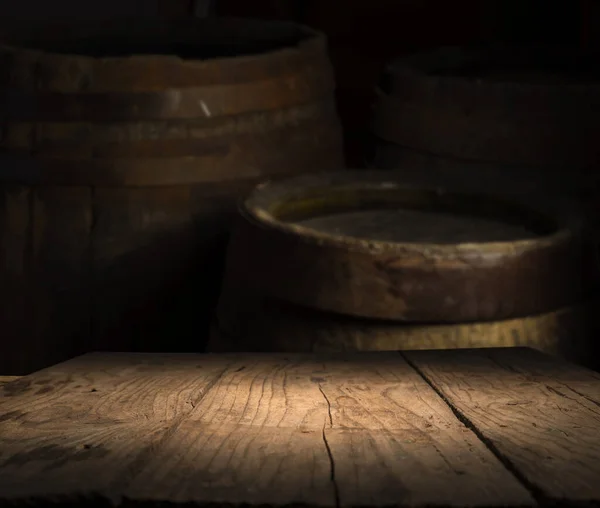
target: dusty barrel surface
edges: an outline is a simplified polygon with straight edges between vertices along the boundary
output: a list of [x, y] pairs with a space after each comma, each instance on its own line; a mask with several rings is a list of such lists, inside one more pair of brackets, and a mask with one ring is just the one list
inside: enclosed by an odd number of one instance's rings
[[549, 312], [518, 318], [494, 321], [463, 323], [413, 323], [366, 319], [311, 309], [268, 297], [239, 286], [222, 294], [218, 317], [214, 324], [209, 345], [212, 352], [274, 352], [373, 351], [507, 347], [530, 347], [596, 369], [600, 368], [598, 357], [600, 346], [596, 338], [600, 329], [596, 317], [598, 301], [568, 306]]
[[40, 28], [3, 33], [0, 48], [0, 239], [2, 246], [0, 325], [3, 335], [0, 357], [5, 371], [29, 371], [90, 349], [159, 350], [200, 350], [208, 329], [208, 312], [216, 299], [226, 236], [237, 198], [260, 181], [291, 174], [342, 167], [342, 141], [333, 99], [334, 82], [323, 35], [295, 24], [231, 19], [191, 20], [166, 23], [146, 19]]
[[548, 200], [527, 192], [520, 196], [483, 193], [473, 185], [429, 185], [424, 177], [399, 177], [391, 172], [345, 172], [291, 178], [258, 186], [242, 205], [229, 247], [225, 277], [217, 313], [216, 334], [210, 349], [281, 351], [354, 350], [530, 346], [579, 360], [589, 352], [587, 313], [580, 267], [583, 250], [580, 212], [567, 201]]

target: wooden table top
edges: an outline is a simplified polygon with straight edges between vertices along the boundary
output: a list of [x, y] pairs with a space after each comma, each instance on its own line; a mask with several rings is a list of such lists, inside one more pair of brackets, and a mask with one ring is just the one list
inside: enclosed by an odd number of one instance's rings
[[230, 504], [297, 505], [332, 507], [359, 506], [548, 506], [559, 500], [578, 506], [600, 501], [600, 375], [527, 349], [466, 350], [313, 355], [265, 354], [225, 355], [89, 354], [0, 386], [0, 504], [98, 501], [104, 499], [122, 507], [134, 502], [191, 502], [198, 505]]

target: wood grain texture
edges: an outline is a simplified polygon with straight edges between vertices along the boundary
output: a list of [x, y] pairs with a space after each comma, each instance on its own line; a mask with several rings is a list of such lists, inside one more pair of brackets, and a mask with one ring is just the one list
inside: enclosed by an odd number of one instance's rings
[[0, 387], [8, 383], [10, 383], [19, 379], [20, 379], [20, 376], [0, 376]]
[[330, 430], [326, 429], [325, 434], [335, 468], [335, 478], [338, 485], [341, 506], [367, 506], [375, 502], [381, 506], [396, 504], [407, 506], [455, 505], [481, 506], [491, 502], [500, 505], [529, 504], [532, 500], [522, 486], [515, 483], [507, 471], [501, 471], [489, 452], [472, 433], [456, 419], [449, 408], [408, 364], [398, 360], [394, 354], [363, 353], [322, 362], [321, 372], [313, 376], [330, 408]]
[[541, 500], [560, 501], [566, 499], [583, 502], [599, 500], [600, 454], [600, 376], [593, 372], [557, 363], [526, 349], [499, 349], [495, 350], [473, 350], [466, 352], [410, 352], [403, 354], [407, 359], [455, 410], [460, 419], [477, 433], [489, 446]]
[[80, 500], [92, 501], [97, 495], [117, 502], [122, 489], [146, 461], [148, 455], [168, 433], [171, 423], [178, 420], [197, 403], [227, 366], [227, 360], [214, 361], [191, 356], [103, 355], [91, 354], [39, 372], [0, 387], [0, 501], [40, 499], [68, 502]]
[[[246, 355], [244, 368], [231, 369], [220, 377], [207, 396], [200, 402], [171, 435], [148, 466], [133, 483], [126, 496], [134, 499], [232, 503], [246, 502], [283, 505], [292, 504], [329, 505], [350, 506], [374, 504], [427, 505], [441, 501], [454, 505], [514, 504], [525, 505], [532, 503], [530, 496], [453, 415], [448, 408], [416, 373], [394, 353], [368, 356]], [[168, 475], [176, 479], [172, 482], [162, 482]], [[427, 473], [436, 470], [435, 480]], [[237, 488], [231, 489], [235, 478]]]
[[323, 507], [530, 506], [547, 505], [560, 499], [572, 502], [600, 499], [592, 480], [597, 477], [598, 441], [597, 432], [600, 376], [527, 350], [481, 351], [337, 354], [265, 354], [213, 355], [91, 354], [60, 364], [0, 387], [0, 504], [109, 501], [116, 505], [192, 502], [192, 506], [221, 505], [316, 506]]
[[[0, 408], [2, 416], [0, 500], [29, 501], [37, 494], [47, 500], [91, 499], [91, 492], [118, 503], [123, 496], [130, 500], [211, 503], [329, 506], [356, 505], [357, 498], [362, 503], [387, 504], [391, 499], [400, 505], [428, 505], [441, 499], [452, 505], [532, 505], [529, 494], [454, 415], [437, 395], [395, 352], [363, 356], [261, 355], [88, 355], [40, 372], [5, 386]], [[436, 471], [435, 489], [431, 485], [431, 470]]]

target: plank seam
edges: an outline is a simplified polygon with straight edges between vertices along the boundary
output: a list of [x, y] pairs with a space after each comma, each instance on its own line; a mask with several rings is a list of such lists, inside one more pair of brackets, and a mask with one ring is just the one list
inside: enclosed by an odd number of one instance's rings
[[540, 488], [530, 481], [520, 471], [511, 460], [498, 449], [492, 441], [484, 435], [468, 417], [452, 404], [452, 403], [430, 378], [402, 351], [397, 351], [407, 363], [431, 388], [443, 401], [447, 405], [458, 420], [475, 435], [492, 454], [515, 478], [529, 493], [538, 504], [543, 505], [547, 505], [551, 500], [543, 492]]
[[176, 433], [180, 426], [194, 408], [197, 405], [209, 394], [212, 389], [223, 377], [230, 367], [230, 365], [220, 372], [208, 383], [199, 397], [187, 412], [173, 419], [173, 421], [165, 424], [168, 426], [156, 443], [146, 446], [138, 455], [128, 468], [128, 473], [118, 480], [118, 485], [113, 484], [110, 490], [116, 490], [121, 498], [121, 502], [116, 506], [119, 506], [130, 501], [127, 497], [121, 494], [125, 489], [125, 487], [131, 483], [137, 475], [138, 466], [142, 466], [150, 462], [150, 458], [161, 448], [163, 444], [171, 438]]
[[[334, 456], [327, 438], [326, 432], [327, 426], [327, 419], [325, 419], [323, 424], [322, 433], [322, 438], [328, 455], [330, 466], [330, 480], [332, 484], [334, 493], [335, 507], [340, 508], [340, 496], [339, 489], [336, 478], [336, 470]], [[329, 399], [323, 389], [320, 383], [318, 383], [318, 388], [326, 402], [328, 410], [328, 419], [330, 428], [333, 428], [333, 420], [331, 410], [331, 404]]]

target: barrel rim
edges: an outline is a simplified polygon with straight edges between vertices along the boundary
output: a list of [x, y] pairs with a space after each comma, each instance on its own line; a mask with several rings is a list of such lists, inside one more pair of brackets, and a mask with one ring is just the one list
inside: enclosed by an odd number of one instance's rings
[[[567, 88], [571, 94], [576, 91], [587, 92], [600, 92], [600, 75], [597, 80], [583, 83], [577, 82], [566, 82], [555, 85], [548, 83], [533, 83], [525, 81], [501, 80], [496, 81], [487, 79], [483, 76], [470, 77], [451, 74], [447, 75], [432, 72], [435, 66], [429, 65], [433, 59], [436, 63], [437, 68], [442, 61], [446, 63], [445, 68], [453, 68], [455, 61], [472, 62], [487, 55], [501, 55], [555, 52], [565, 57], [577, 55], [589, 57], [600, 56], [600, 50], [587, 50], [583, 51], [579, 48], [556, 44], [534, 44], [522, 45], [492, 44], [484, 47], [449, 45], [413, 53], [398, 58], [387, 64], [385, 72], [393, 78], [409, 79], [432, 84], [443, 82], [451, 86], [487, 87], [491, 89], [503, 89], [507, 91], [529, 90], [538, 92], [542, 90], [553, 91]], [[448, 60], [452, 60], [452, 64], [448, 64]]]
[[[152, 54], [135, 54], [124, 56], [95, 57], [77, 53], [45, 51], [41, 49], [28, 47], [22, 43], [11, 43], [9, 38], [4, 42], [0, 42], [0, 51], [17, 52], [27, 53], [32, 56], [58, 58], [68, 60], [75, 59], [81, 62], [99, 63], [136, 63], [151, 59], [155, 59], [175, 61], [184, 66], [197, 67], [202, 66], [206, 67], [220, 65], [224, 63], [233, 61], [246, 63], [266, 58], [281, 57], [293, 54], [302, 53], [313, 48], [319, 48], [326, 44], [326, 37], [323, 32], [301, 24], [288, 21], [275, 21], [249, 18], [227, 17], [228, 18], [204, 19], [193, 18], [182, 20], [170, 20], [157, 25], [169, 26], [184, 22], [198, 24], [198, 25], [220, 23], [226, 24], [237, 23], [256, 27], [265, 26], [272, 26], [287, 27], [296, 31], [302, 36], [293, 46], [285, 46], [260, 53], [238, 56], [229, 56], [205, 59], [187, 59], [174, 55]], [[114, 25], [115, 21], [107, 20], [97, 21], [77, 22], [77, 29], [81, 30], [85, 27], [96, 27], [109, 28]], [[124, 26], [135, 26], [127, 24], [140, 23], [139, 19], [122, 18], [116, 21]], [[59, 31], [61, 27], [73, 27], [73, 24], [68, 24], [63, 22], [51, 25], [52, 30]], [[6, 36], [0, 33], [0, 39], [4, 40]], [[33, 28], [43, 29], [44, 25], [40, 25]]]
[[567, 242], [582, 228], [582, 222], [575, 208], [564, 202], [560, 204], [555, 202], [551, 205], [558, 210], [554, 213], [547, 211], [548, 204], [542, 202], [541, 198], [528, 195], [528, 202], [537, 202], [532, 206], [525, 205], [515, 196], [504, 193], [487, 193], [487, 197], [495, 200], [499, 203], [511, 203], [523, 211], [543, 215], [557, 225], [552, 233], [525, 239], [503, 241], [443, 243], [395, 242], [362, 239], [346, 235], [336, 235], [318, 231], [308, 227], [290, 223], [279, 219], [270, 209], [287, 198], [303, 191], [322, 187], [374, 185], [381, 189], [394, 187], [406, 190], [423, 190], [435, 193], [449, 193], [466, 198], [479, 193], [473, 192], [447, 191], [439, 187], [406, 183], [402, 176], [383, 171], [348, 171], [332, 172], [315, 175], [306, 175], [261, 183], [253, 190], [240, 206], [240, 213], [256, 223], [306, 242], [345, 248], [353, 251], [366, 253], [397, 252], [407, 253], [412, 252], [421, 254], [426, 250], [430, 255], [455, 257], [472, 253], [488, 255], [499, 254], [505, 255], [511, 252], [517, 255], [526, 251], [546, 248], [559, 243]]

